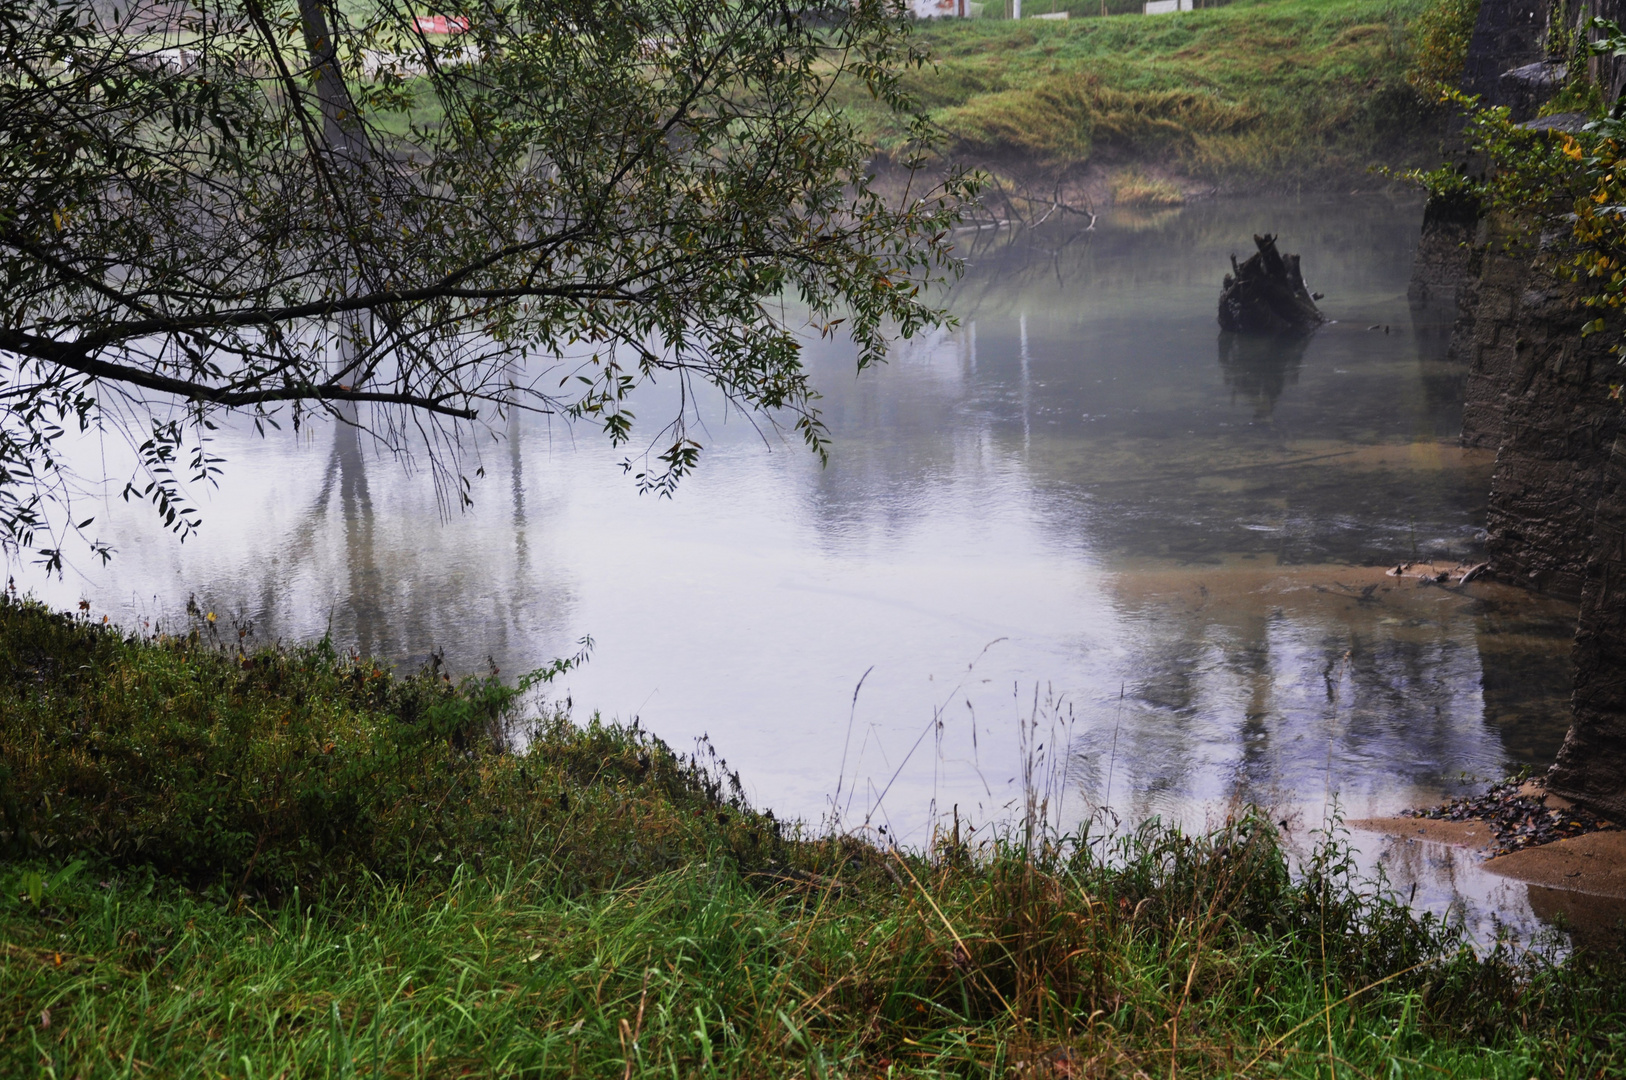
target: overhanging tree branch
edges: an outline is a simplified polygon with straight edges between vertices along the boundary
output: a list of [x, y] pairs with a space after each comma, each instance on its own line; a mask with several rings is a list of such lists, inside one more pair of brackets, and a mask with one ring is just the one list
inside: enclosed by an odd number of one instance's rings
[[191, 380], [163, 376], [142, 368], [100, 360], [67, 347], [42, 348], [29, 343], [29, 348], [13, 347], [10, 335], [0, 335], [0, 346], [12, 351], [47, 359], [59, 367], [92, 377], [174, 395], [184, 400], [209, 403], [229, 408], [239, 408], [285, 402], [308, 401], [339, 401], [397, 405], [464, 420], [475, 420], [479, 414], [473, 409], [448, 406], [440, 399], [407, 393], [357, 390], [341, 385], [289, 386], [272, 389], [242, 390], [212, 386]]
[[[745, 410], [787, 410], [808, 446], [822, 455], [826, 440], [800, 353], [796, 309], [816, 324], [844, 319], [863, 365], [884, 358], [888, 339], [942, 320], [925, 286], [958, 270], [946, 238], [973, 186], [952, 172], [926, 198], [888, 199], [874, 181], [876, 154], [845, 121], [831, 91], [845, 79], [908, 113], [900, 75], [917, 58], [901, 10], [873, 0], [829, 8], [770, 0], [524, 0], [502, 7], [447, 0], [468, 31], [439, 41], [421, 31], [402, 0], [222, 0], [139, 0], [117, 14], [97, 0], [0, 0], [0, 445], [20, 460], [50, 461], [63, 431], [98, 423], [101, 395], [119, 387], [186, 402], [189, 428], [165, 427], [166, 454], [221, 412], [304, 414], [329, 402], [364, 406], [360, 422], [392, 449], [428, 446], [436, 482], [457, 488], [459, 434], [492, 410], [538, 408], [599, 423], [616, 444], [631, 434], [630, 396], [658, 373], [676, 370], [685, 384], [678, 414], [654, 425], [673, 448], [639, 483], [663, 491], [695, 465], [690, 380], [708, 382]], [[44, 526], [39, 507], [70, 495], [40, 468], [29, 494], [0, 492], [0, 544], [15, 549]], [[153, 476], [162, 497], [180, 499], [183, 481]]]

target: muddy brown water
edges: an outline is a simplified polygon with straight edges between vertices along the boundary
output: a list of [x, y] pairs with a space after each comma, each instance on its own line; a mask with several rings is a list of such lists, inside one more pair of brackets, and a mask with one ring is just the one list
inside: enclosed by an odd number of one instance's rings
[[[480, 445], [472, 511], [440, 515], [431, 482], [329, 427], [260, 439], [239, 428], [220, 433], [227, 483], [202, 496], [204, 532], [183, 546], [109, 492], [97, 511], [120, 553], [106, 569], [83, 562], [57, 581], [14, 566], [20, 585], [63, 607], [82, 599], [126, 625], [181, 624], [188, 595], [262, 641], [320, 636], [409, 665], [440, 649], [454, 670], [523, 672], [593, 636], [593, 659], [556, 687], [578, 714], [633, 719], [683, 750], [707, 734], [757, 804], [814, 821], [832, 817], [918, 843], [942, 815], [1008, 820], [1030, 785], [1064, 824], [1106, 803], [1126, 821], [1158, 814], [1197, 824], [1243, 799], [1312, 825], [1334, 804], [1353, 817], [1384, 814], [1553, 757], [1566, 725], [1571, 606], [1484, 582], [1450, 590], [1382, 576], [1398, 560], [1473, 561], [1480, 552], [1491, 457], [1457, 448], [1464, 371], [1446, 357], [1451, 310], [1410, 305], [1404, 295], [1422, 212], [1414, 197], [1374, 195], [1203, 203], [1155, 216], [1107, 214], [1091, 232], [1072, 220], [1036, 233], [962, 232], [970, 267], [950, 299], [960, 325], [898, 346], [888, 366], [855, 378], [850, 349], [813, 339], [807, 348], [835, 445], [824, 470], [794, 442], [708, 405], [703, 468], [668, 501], [640, 495], [598, 436], [536, 419], [514, 422]], [[1221, 275], [1266, 230], [1296, 253], [1333, 322], [1305, 341], [1242, 341], [1221, 336], [1214, 316]], [[82, 469], [127, 461], [113, 441], [81, 445]], [[672, 403], [666, 386], [637, 405], [650, 418]], [[1487, 911], [1530, 902], [1482, 894]]]

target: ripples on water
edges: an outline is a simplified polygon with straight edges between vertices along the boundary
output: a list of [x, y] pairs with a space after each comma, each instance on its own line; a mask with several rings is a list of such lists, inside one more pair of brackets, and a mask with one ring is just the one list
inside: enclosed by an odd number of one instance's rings
[[[970, 270], [952, 297], [959, 327], [899, 345], [889, 366], [854, 378], [850, 350], [813, 340], [807, 350], [835, 442], [831, 466], [738, 418], [712, 413], [703, 468], [670, 502], [639, 496], [595, 433], [521, 420], [484, 445], [474, 510], [442, 521], [429, 483], [332, 428], [262, 440], [240, 430], [223, 433], [227, 485], [206, 502], [203, 536], [183, 546], [111, 497], [104, 511], [120, 552], [112, 564], [51, 581], [20, 571], [19, 583], [63, 607], [84, 597], [122, 623], [179, 619], [189, 594], [268, 640], [320, 636], [411, 664], [440, 649], [454, 669], [524, 671], [594, 636], [596, 655], [565, 687], [578, 711], [640, 721], [681, 748], [706, 732], [762, 805], [817, 821], [839, 786], [844, 817], [918, 842], [935, 812], [989, 819], [1014, 807], [1026, 749], [1047, 758], [1066, 821], [1108, 798], [1125, 819], [1163, 813], [1196, 823], [1236, 798], [1260, 799], [1314, 824], [1332, 795], [1355, 817], [1443, 795], [1463, 780], [1550, 761], [1565, 730], [1571, 607], [1486, 584], [1455, 592], [1394, 581], [1374, 568], [1403, 559], [1471, 560], [1479, 550], [1491, 457], [1456, 447], [1464, 371], [1445, 356], [1452, 311], [1409, 305], [1404, 295], [1422, 210], [1416, 200], [1367, 197], [1200, 204], [1154, 218], [1105, 217], [1096, 230], [966, 236]], [[1333, 323], [1304, 342], [1242, 341], [1220, 336], [1213, 315], [1222, 273], [1265, 230], [1298, 254]], [[639, 403], [646, 418], [670, 404], [664, 389]], [[1040, 716], [1025, 751], [1019, 720]]]

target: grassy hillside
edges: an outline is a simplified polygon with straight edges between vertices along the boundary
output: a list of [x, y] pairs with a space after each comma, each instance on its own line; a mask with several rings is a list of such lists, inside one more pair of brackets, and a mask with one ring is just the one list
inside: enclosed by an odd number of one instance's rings
[[[1201, 180], [1221, 182], [1316, 182], [1361, 173], [1371, 164], [1429, 160], [1436, 154], [1438, 118], [1407, 83], [1411, 22], [1424, 6], [1423, 0], [1253, 0], [1219, 8], [1165, 16], [1130, 15], [1051, 21], [965, 20], [922, 24], [919, 32], [936, 65], [911, 74], [909, 86], [947, 136], [950, 155], [965, 160], [1064, 170], [1084, 165], [1152, 164]], [[897, 148], [903, 131], [856, 92], [844, 101], [851, 114], [887, 151]]]
[[572, 724], [545, 709], [525, 748], [509, 746], [524, 699], [491, 679], [454, 684], [433, 670], [404, 679], [328, 647], [248, 651], [201, 612], [182, 633], [141, 639], [4, 596], [0, 617], [0, 1075], [56, 1077], [534, 1076], [665, 1077], [1135, 1076], [1464, 1077], [1607, 1076], [1626, 1070], [1626, 980], [1616, 959], [1477, 956], [1451, 927], [1413, 914], [1361, 884], [1335, 834], [1306, 861], [1291, 864], [1271, 823], [1248, 813], [1202, 837], [1152, 825], [1122, 839], [952, 832], [925, 852], [888, 851], [852, 836], [807, 837], [742, 804], [720, 763], [686, 761], [636, 729]]

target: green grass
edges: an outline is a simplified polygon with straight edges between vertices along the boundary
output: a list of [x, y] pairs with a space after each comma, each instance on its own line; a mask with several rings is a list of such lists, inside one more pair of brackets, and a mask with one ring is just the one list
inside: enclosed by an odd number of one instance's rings
[[[1319, 1076], [1607, 1077], [1626, 1067], [1626, 981], [1615, 957], [1476, 956], [1450, 926], [1414, 915], [1358, 882], [1336, 830], [1305, 864], [1292, 868], [1271, 823], [1248, 814], [1198, 837], [1152, 824], [1128, 836], [941, 835], [928, 852], [885, 852], [851, 837], [803, 837], [740, 803], [723, 764], [682, 759], [640, 731], [595, 724], [581, 728], [486, 679], [453, 686], [434, 671], [401, 679], [326, 647], [242, 653], [201, 618], [184, 634], [140, 640], [11, 599], [0, 601], [0, 736], [7, 859], [0, 866], [0, 1076], [358, 1076]], [[528, 713], [537, 738], [523, 750], [503, 745]], [[279, 791], [281, 824], [257, 816]]]
[[1111, 188], [1114, 205], [1125, 208], [1154, 211], [1182, 205], [1184, 201], [1183, 193], [1175, 186], [1167, 181], [1144, 175], [1131, 168], [1115, 177]]
[[[1412, 54], [1410, 24], [1425, 7], [1424, 0], [1244, 0], [1231, 6], [1166, 16], [1129, 15], [1058, 22], [964, 20], [922, 24], [919, 34], [936, 63], [909, 75], [909, 87], [945, 135], [947, 153], [961, 160], [1064, 171], [1091, 162], [1164, 164], [1205, 180], [1286, 184], [1345, 178], [1377, 163], [1396, 165], [1437, 156], [1438, 116], [1406, 81]], [[855, 122], [889, 152], [902, 144], [904, 129], [851, 87], [844, 102]]]
[[[529, 697], [491, 677], [454, 683], [433, 669], [398, 678], [369, 659], [342, 655], [325, 642], [297, 649], [241, 651], [237, 637], [200, 614], [184, 633], [137, 638], [7, 597], [0, 600], [0, 849], [20, 856], [75, 852], [117, 865], [143, 863], [195, 886], [213, 885], [280, 899], [299, 886], [309, 895], [371, 874], [402, 881], [492, 859], [549, 859], [569, 866], [579, 889], [602, 887], [629, 872], [669, 869], [723, 841], [743, 859], [769, 858], [784, 845], [775, 822], [741, 812], [725, 781], [634, 730], [573, 727], [565, 716], [544, 708], [515, 724]], [[504, 752], [515, 739], [529, 740], [529, 754]]]

